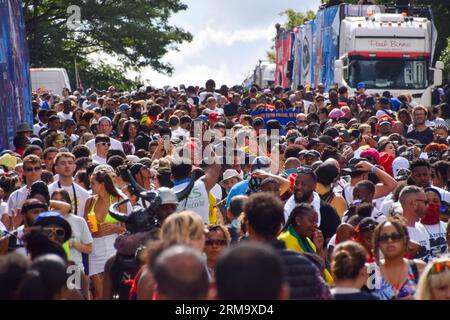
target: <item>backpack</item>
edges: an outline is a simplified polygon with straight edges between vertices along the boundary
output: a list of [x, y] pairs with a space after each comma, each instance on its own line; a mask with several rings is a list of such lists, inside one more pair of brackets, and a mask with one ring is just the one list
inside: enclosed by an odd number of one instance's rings
[[130, 289], [132, 284], [129, 280], [134, 279], [139, 269], [139, 265], [134, 256], [127, 256], [117, 253], [115, 257], [114, 261], [111, 267], [111, 278], [114, 292], [119, 296], [119, 300], [128, 300], [129, 298]]

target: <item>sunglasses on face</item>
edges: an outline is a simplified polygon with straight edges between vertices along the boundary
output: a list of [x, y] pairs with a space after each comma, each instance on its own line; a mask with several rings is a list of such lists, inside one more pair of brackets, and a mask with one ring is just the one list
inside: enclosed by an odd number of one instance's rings
[[68, 141], [66, 139], [62, 139], [62, 140], [59, 139], [54, 141], [57, 143], [65, 143]]
[[388, 242], [390, 238], [393, 242], [397, 242], [403, 239], [403, 235], [402, 235], [398, 233], [393, 233], [395, 234], [385, 235], [381, 235], [379, 238], [379, 242]]
[[226, 240], [222, 239], [221, 240], [219, 239], [220, 240], [207, 239], [205, 242], [206, 245], [216, 245], [223, 246], [227, 244]]
[[98, 144], [103, 146], [107, 146], [110, 147], [111, 145], [111, 143], [103, 142], [99, 142]]
[[60, 237], [64, 237], [65, 235], [65, 230], [62, 228], [58, 228], [44, 227], [43, 230], [44, 234], [48, 237], [55, 236]]
[[434, 262], [431, 270], [431, 274], [437, 274], [445, 271], [446, 270], [450, 270], [450, 261], [444, 261], [442, 262]]
[[29, 167], [24, 170], [27, 172], [33, 172], [33, 171], [37, 172], [42, 170], [42, 168], [40, 167]]

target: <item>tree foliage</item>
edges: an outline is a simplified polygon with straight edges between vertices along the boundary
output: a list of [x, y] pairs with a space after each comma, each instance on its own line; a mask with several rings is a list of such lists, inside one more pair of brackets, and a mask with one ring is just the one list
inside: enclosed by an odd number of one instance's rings
[[449, 36], [447, 46], [442, 52], [440, 59], [444, 64], [445, 66], [444, 71], [447, 77], [450, 77], [450, 38]]
[[[172, 14], [185, 10], [188, 7], [179, 0], [75, 0], [69, 2], [62, 0], [24, 0], [23, 5], [30, 56], [30, 64], [34, 67], [65, 67], [71, 75], [74, 65], [74, 58], [81, 62], [82, 74], [90, 70], [87, 66], [94, 67], [87, 63], [89, 55], [93, 53], [111, 55], [117, 58], [124, 68], [132, 68], [136, 70], [149, 66], [158, 71], [169, 74], [173, 73], [173, 67], [168, 63], [161, 62], [161, 58], [170, 50], [176, 50], [178, 45], [185, 41], [192, 41], [192, 34], [178, 27], [170, 25], [168, 21]], [[73, 12], [67, 10], [71, 4], [80, 7], [81, 23], [77, 28], [71, 28], [68, 24]], [[96, 66], [101, 66], [97, 71], [111, 71], [122, 72], [121, 68], [108, 67], [102, 62]]]

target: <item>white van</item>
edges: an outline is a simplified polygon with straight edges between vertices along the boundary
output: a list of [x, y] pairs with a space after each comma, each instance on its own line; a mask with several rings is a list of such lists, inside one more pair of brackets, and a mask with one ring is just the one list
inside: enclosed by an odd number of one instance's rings
[[50, 92], [55, 95], [62, 95], [63, 88], [68, 88], [71, 92], [70, 82], [68, 77], [67, 72], [64, 68], [31, 68], [30, 72], [32, 87], [32, 92], [41, 91], [46, 91]]

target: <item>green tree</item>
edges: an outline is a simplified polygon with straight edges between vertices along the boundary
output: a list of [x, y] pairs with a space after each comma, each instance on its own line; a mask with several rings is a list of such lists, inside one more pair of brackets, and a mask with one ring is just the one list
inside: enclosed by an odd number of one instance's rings
[[[170, 50], [177, 50], [178, 45], [184, 41], [192, 41], [192, 34], [178, 27], [170, 25], [168, 21], [172, 14], [185, 10], [188, 7], [179, 0], [74, 0], [69, 3], [63, 0], [24, 0], [23, 5], [30, 55], [30, 64], [34, 67], [63, 67], [68, 69], [69, 74], [73, 74], [74, 59], [80, 62], [80, 72], [83, 76], [89, 69], [88, 56], [92, 53], [108, 54], [117, 58], [124, 68], [131, 68], [136, 70], [149, 66], [158, 71], [169, 74], [173, 73], [173, 66], [168, 63], [161, 62], [161, 58]], [[74, 12], [68, 11], [69, 5], [74, 5], [80, 8], [81, 25], [74, 29], [69, 26], [68, 22]], [[125, 69], [110, 67], [106, 68], [103, 62], [97, 71], [112, 71], [121, 72]], [[106, 72], [105, 77], [112, 74]]]
[[445, 66], [444, 71], [444, 72], [447, 77], [450, 77], [450, 38], [448, 38], [447, 46], [442, 52], [440, 58], [441, 62], [442, 60]]
[[[310, 10], [305, 13], [296, 11], [292, 9], [288, 9], [283, 12], [279, 14], [282, 16], [285, 16], [287, 19], [282, 27], [287, 30], [292, 30], [297, 27], [303, 25], [307, 21], [311, 20], [315, 18], [315, 13]], [[277, 62], [276, 61], [276, 57], [275, 48], [276, 47], [272, 46], [270, 51], [267, 51], [266, 54], [267, 60], [273, 63]]]

